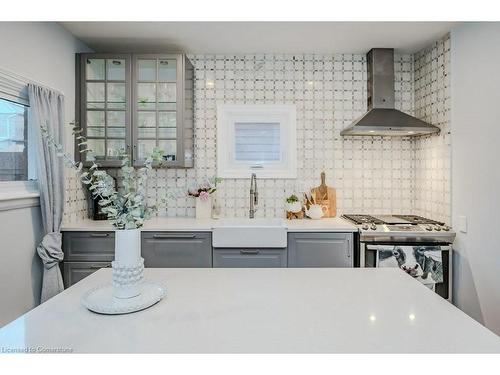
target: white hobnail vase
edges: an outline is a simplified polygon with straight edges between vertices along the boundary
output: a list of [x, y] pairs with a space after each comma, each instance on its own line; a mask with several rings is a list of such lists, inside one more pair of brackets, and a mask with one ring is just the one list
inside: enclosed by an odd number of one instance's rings
[[117, 298], [130, 298], [138, 296], [141, 292], [141, 287], [143, 279], [143, 273], [144, 267], [141, 255], [141, 229], [129, 229], [125, 230], [115, 230], [115, 259], [112, 263], [113, 273], [113, 295]]
[[207, 199], [203, 199], [198, 197], [195, 199], [196, 203], [196, 219], [207, 219], [211, 218], [212, 212], [212, 198], [210, 195]]

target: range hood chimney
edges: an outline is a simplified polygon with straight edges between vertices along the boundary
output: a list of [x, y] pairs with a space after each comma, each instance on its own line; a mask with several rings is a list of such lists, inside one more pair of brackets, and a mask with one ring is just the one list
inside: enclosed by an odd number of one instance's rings
[[417, 118], [395, 109], [394, 80], [394, 50], [387, 48], [374, 48], [367, 53], [367, 64], [368, 112], [356, 120], [348, 127], [341, 131], [340, 135], [347, 136], [411, 136], [438, 133], [440, 129]]

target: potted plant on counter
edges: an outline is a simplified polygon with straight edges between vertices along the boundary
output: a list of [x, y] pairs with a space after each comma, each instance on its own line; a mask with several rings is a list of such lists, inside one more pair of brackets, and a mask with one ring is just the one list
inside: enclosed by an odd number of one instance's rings
[[212, 196], [217, 190], [217, 186], [222, 180], [217, 177], [213, 177], [211, 180], [207, 179], [204, 183], [197, 187], [193, 189], [188, 189], [188, 195], [195, 198], [196, 210], [196, 218], [201, 219], [212, 218], [212, 206], [213, 208]]
[[293, 213], [297, 213], [301, 211], [302, 209], [302, 205], [299, 200], [297, 196], [294, 194], [293, 194], [287, 198], [286, 199], [286, 210]]
[[285, 207], [287, 219], [291, 220], [292, 219], [302, 219], [303, 217], [303, 209], [302, 204], [299, 199], [295, 194], [293, 194], [286, 198], [286, 200]]

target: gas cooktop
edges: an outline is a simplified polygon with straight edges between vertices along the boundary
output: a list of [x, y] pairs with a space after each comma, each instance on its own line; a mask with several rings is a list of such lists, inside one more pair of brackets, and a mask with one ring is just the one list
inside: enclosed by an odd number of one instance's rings
[[356, 224], [360, 225], [365, 224], [376, 224], [374, 225], [387, 224], [391, 225], [400, 224], [410, 224], [412, 225], [419, 224], [444, 225], [444, 223], [429, 219], [416, 215], [376, 215], [354, 214], [346, 214], [342, 216]]
[[453, 242], [455, 235], [451, 228], [442, 222], [426, 218], [416, 215], [377, 215], [355, 214], [345, 214], [341, 216], [357, 225], [360, 231], [360, 237], [361, 241], [398, 241], [402, 242], [407, 241], [418, 242], [422, 241], [441, 242]]

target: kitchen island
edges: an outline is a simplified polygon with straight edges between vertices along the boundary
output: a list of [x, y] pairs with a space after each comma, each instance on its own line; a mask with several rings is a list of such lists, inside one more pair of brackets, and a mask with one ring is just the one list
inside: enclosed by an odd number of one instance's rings
[[415, 280], [398, 269], [335, 269], [331, 268], [273, 269], [169, 269], [151, 268], [145, 270], [146, 279], [160, 283], [167, 288], [167, 296], [153, 307], [136, 313], [113, 316], [94, 314], [80, 304], [81, 296], [92, 287], [111, 282], [111, 269], [100, 270], [43, 304], [0, 329], [0, 350], [7, 351], [40, 351], [56, 348], [63, 352], [114, 353], [344, 353], [402, 352], [407, 353], [490, 352], [500, 353], [500, 338]]

